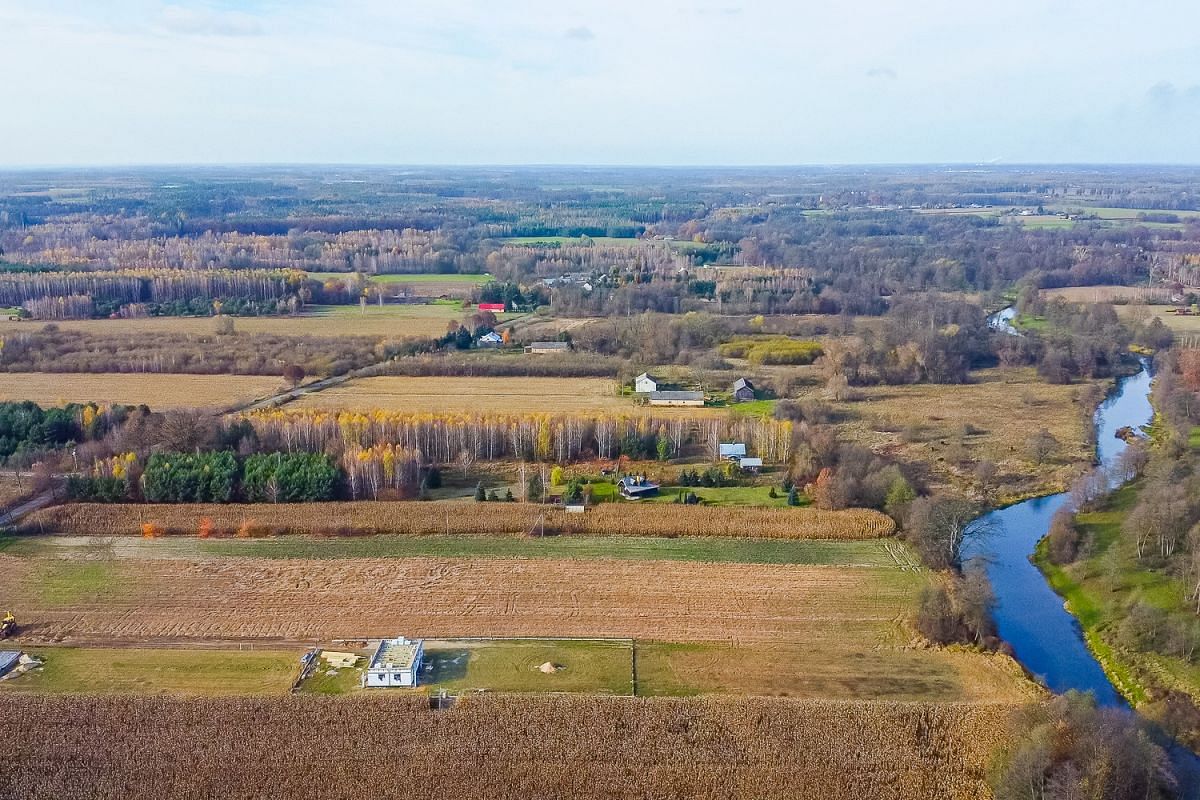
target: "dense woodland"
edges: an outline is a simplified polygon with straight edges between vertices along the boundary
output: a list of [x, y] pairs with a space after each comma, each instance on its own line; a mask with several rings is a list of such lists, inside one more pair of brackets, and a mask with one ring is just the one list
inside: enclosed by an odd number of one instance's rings
[[[158, 302], [185, 292], [186, 299], [261, 300], [292, 296], [300, 303], [321, 299], [323, 283], [229, 277], [248, 270], [266, 276], [296, 270], [353, 273], [487, 273], [521, 286], [551, 288], [546, 299], [559, 315], [600, 315], [709, 309], [725, 313], [883, 313], [893, 294], [915, 291], [1000, 291], [1022, 281], [1041, 286], [1131, 283], [1155, 272], [1185, 280], [1199, 265], [1200, 225], [1172, 211], [1196, 211], [1188, 170], [1118, 170], [1064, 173], [1015, 168], [972, 172], [919, 170], [579, 170], [347, 170], [335, 180], [320, 172], [263, 169], [236, 180], [221, 172], [152, 170], [116, 176], [100, 185], [70, 174], [30, 172], [7, 176], [0, 198], [0, 256], [10, 274], [0, 276], [0, 304], [17, 305], [49, 295], [91, 294], [102, 312], [104, 299]], [[1041, 228], [1005, 223], [999, 215], [936, 212], [996, 208], [1031, 213], [1048, 205], [1075, 211], [1072, 226]], [[1159, 209], [1122, 227], [1089, 220], [1089, 205]], [[165, 277], [122, 289], [107, 276], [73, 277], [67, 291], [56, 271], [124, 273], [131, 269]], [[178, 272], [220, 278], [220, 285], [190, 288], [179, 283]], [[343, 291], [340, 302], [358, 302], [355, 292]]]

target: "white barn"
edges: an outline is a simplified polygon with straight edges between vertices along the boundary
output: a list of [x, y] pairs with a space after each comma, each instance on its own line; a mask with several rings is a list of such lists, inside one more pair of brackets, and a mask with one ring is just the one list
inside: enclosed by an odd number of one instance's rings
[[381, 641], [365, 672], [363, 685], [368, 688], [399, 687], [413, 687], [417, 685], [419, 672], [423, 657], [423, 640], [409, 640], [402, 636], [394, 639], [386, 639]]
[[634, 383], [634, 388], [636, 393], [650, 393], [658, 391], [658, 380], [644, 372], [635, 378]]

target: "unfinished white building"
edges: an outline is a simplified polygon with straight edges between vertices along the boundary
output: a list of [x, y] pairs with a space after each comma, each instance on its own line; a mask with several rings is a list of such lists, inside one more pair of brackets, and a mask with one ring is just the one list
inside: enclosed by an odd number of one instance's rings
[[364, 675], [364, 686], [369, 688], [400, 687], [416, 687], [423, 657], [423, 640], [409, 640], [402, 636], [397, 638], [382, 640], [372, 658]]

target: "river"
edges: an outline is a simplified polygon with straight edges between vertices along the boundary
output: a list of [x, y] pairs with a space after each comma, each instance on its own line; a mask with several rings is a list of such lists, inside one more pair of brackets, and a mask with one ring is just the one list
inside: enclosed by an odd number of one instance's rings
[[[990, 512], [984, 518], [990, 533], [964, 550], [964, 557], [982, 557], [997, 600], [995, 618], [999, 635], [1011, 646], [1016, 657], [1035, 677], [1057, 693], [1073, 689], [1092, 692], [1100, 705], [1113, 706], [1125, 704], [1087, 647], [1079, 624], [1030, 560], [1037, 543], [1048, 532], [1053, 515], [1069, 500], [1065, 493], [1031, 499]], [[1121, 426], [1139, 427], [1151, 420], [1153, 412], [1149, 399], [1151, 377], [1147, 364], [1137, 374], [1119, 379], [1117, 385], [1095, 413], [1098, 460], [1103, 467], [1113, 465], [1127, 445], [1114, 435]]]
[[[987, 535], [964, 548], [964, 558], [982, 558], [997, 601], [994, 613], [999, 636], [1011, 646], [1018, 661], [1044, 685], [1058, 694], [1073, 689], [1092, 693], [1100, 706], [1129, 708], [1088, 648], [1078, 621], [1064, 608], [1062, 598], [1053, 591], [1038, 568], [1031, 561], [1036, 545], [1048, 533], [1053, 515], [1069, 500], [1066, 492], [1028, 500], [985, 514]], [[1150, 395], [1152, 377], [1149, 362], [1143, 359], [1139, 373], [1121, 378], [1094, 414], [1097, 442], [1096, 456], [1101, 467], [1113, 466], [1128, 444], [1114, 434], [1125, 425], [1137, 429], [1151, 421], [1153, 414]], [[1181, 784], [1181, 798], [1200, 798], [1200, 757], [1178, 744], [1167, 748]], [[1010, 307], [988, 318], [993, 329], [1013, 335], [1023, 335], [1010, 324], [1016, 312]]]

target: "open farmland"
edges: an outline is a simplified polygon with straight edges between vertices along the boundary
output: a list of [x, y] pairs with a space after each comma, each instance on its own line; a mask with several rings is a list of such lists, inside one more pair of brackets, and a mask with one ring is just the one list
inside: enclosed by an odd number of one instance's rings
[[892, 518], [871, 509], [820, 510], [813, 508], [730, 508], [691, 506], [672, 507], [668, 512], [660, 506], [629, 503], [604, 503], [583, 514], [569, 514], [560, 509], [529, 503], [492, 503], [483, 508], [472, 502], [402, 502], [362, 501], [313, 504], [67, 504], [36, 511], [23, 522], [24, 532], [117, 536], [140, 535], [142, 522], [156, 522], [169, 535], [195, 535], [202, 519], [209, 519], [215, 533], [235, 532], [249, 521], [251, 532], [266, 534], [310, 533], [331, 535], [391, 533], [412, 535], [457, 534], [480, 535], [541, 533], [592, 536], [703, 536], [775, 539], [870, 539], [889, 536], [896, 530]]
[[[104, 645], [155, 640], [180, 644], [246, 641], [303, 643], [388, 636], [398, 631], [432, 639], [466, 637], [628, 638], [723, 644], [709, 652], [649, 651], [642, 691], [659, 695], [732, 691], [842, 697], [892, 697], [903, 684], [902, 696], [914, 699], [1011, 699], [1027, 697], [1032, 688], [1006, 659], [912, 647], [907, 623], [926, 576], [900, 566], [819, 566], [604, 559], [412, 558], [281, 559], [173, 552], [170, 539], [161, 558], [150, 555], [154, 541], [129, 548], [97, 539], [95, 549], [61, 558], [49, 551], [0, 553], [0, 607], [20, 603], [24, 641]], [[740, 683], [727, 681], [734, 660], [746, 662]]]
[[1167, 306], [1151, 306], [1128, 304], [1119, 304], [1114, 306], [1119, 316], [1124, 319], [1144, 316], [1148, 318], [1156, 317], [1179, 337], [1185, 346], [1194, 347], [1200, 339], [1200, 315], [1170, 313]]
[[29, 649], [30, 654], [45, 662], [40, 669], [0, 682], [0, 708], [7, 693], [170, 694], [205, 696], [224, 695], [282, 694], [287, 692], [298, 671], [298, 651], [181, 649], [40, 647]]
[[80, 562], [31, 560], [0, 554], [0, 607], [20, 606], [29, 640], [125, 638], [324, 640], [392, 635], [398, 630], [422, 637], [519, 636], [654, 638], [682, 641], [820, 641], [833, 633], [879, 645], [879, 625], [891, 625], [906, 615], [925, 580], [921, 574], [895, 568], [720, 564], [662, 561], [460, 559], [438, 558], [332, 560], [217, 558], [203, 560], [121, 559], [109, 563], [110, 575], [79, 592], [49, 594], [37, 588], [64, 570], [76, 571]]
[[301, 398], [294, 406], [301, 407], [360, 410], [402, 410], [408, 412], [446, 412], [467, 411], [516, 412], [527, 413], [531, 411], [578, 412], [602, 411], [635, 413], [637, 409], [630, 398], [619, 396], [616, 381], [595, 378], [377, 377], [356, 379], [322, 392]]
[[600, 378], [563, 378], [541, 377], [504, 378], [492, 377], [388, 377], [357, 378], [322, 392], [300, 398], [291, 408], [339, 409], [362, 411], [384, 410], [388, 411], [453, 413], [458, 412], [524, 413], [537, 412], [569, 413], [574, 412], [604, 412], [620, 414], [687, 415], [720, 414], [723, 410], [714, 408], [683, 408], [637, 405], [631, 396], [621, 396], [616, 381]]
[[[399, 338], [407, 336], [442, 336], [450, 322], [459, 322], [463, 313], [456, 304], [431, 304], [427, 305], [370, 305], [364, 310], [356, 306], [312, 306], [303, 313], [291, 316], [234, 317], [235, 331], [249, 333], [262, 333], [287, 336], [369, 336], [379, 338]], [[114, 331], [143, 333], [149, 335], [162, 332], [183, 333], [197, 335], [214, 334], [217, 321], [212, 317], [145, 317], [115, 320], [103, 319], [57, 321], [53, 323], [63, 330], [102, 332]], [[0, 317], [0, 334], [39, 329], [47, 323], [36, 321], [10, 321]]]
[[640, 537], [425, 535], [420, 536], [381, 534], [370, 536], [338, 537], [291, 536], [256, 539], [204, 539], [188, 536], [161, 538], [78, 536], [33, 536], [0, 538], [0, 550], [9, 554], [57, 559], [79, 559], [94, 566], [116, 557], [145, 559], [229, 556], [275, 559], [405, 558], [420, 557], [478, 558], [662, 560], [719, 563], [744, 563], [890, 567], [899, 564], [915, 563], [916, 557], [903, 542], [893, 539], [846, 540], [717, 538], [713, 537]]
[[[454, 297], [468, 296], [475, 287], [486, 283], [492, 279], [490, 275], [425, 273], [410, 274], [404, 273], [386, 273], [365, 276], [369, 284], [389, 286], [406, 285], [411, 287], [417, 295], [429, 297], [449, 296]], [[340, 272], [308, 272], [306, 278], [323, 281], [348, 281], [354, 278], [354, 273]]]
[[[851, 417], [839, 425], [845, 436], [909, 462], [931, 465], [933, 480], [944, 483], [971, 482], [970, 469], [964, 470], [949, 462], [959, 442], [970, 463], [986, 458], [998, 466], [997, 483], [1003, 494], [1018, 495], [1062, 489], [1091, 462], [1092, 454], [1086, 438], [1090, 410], [1080, 405], [1080, 386], [1052, 385], [1039, 380], [1030, 368], [995, 368], [973, 372], [974, 383], [958, 385], [919, 385], [866, 387], [860, 390], [863, 400], [838, 404]], [[1061, 443], [1055, 456], [1040, 467], [1029, 459], [1024, 443], [1030, 435], [1044, 427]]]
[[1110, 286], [1086, 286], [1066, 287], [1041, 290], [1041, 295], [1048, 299], [1059, 299], [1075, 303], [1144, 303], [1155, 302], [1168, 303], [1172, 291], [1166, 287], [1124, 286]]
[[[630, 640], [451, 639], [447, 640], [425, 640], [423, 665], [418, 688], [395, 690], [423, 694], [436, 694], [444, 690], [457, 695], [473, 691], [527, 692], [578, 692], [613, 695], [631, 695], [633, 691], [633, 644]], [[361, 686], [361, 680], [367, 661], [365, 657], [356, 667], [338, 669], [332, 676], [327, 669], [318, 669], [300, 685], [300, 690], [307, 693], [334, 695], [374, 691]], [[357, 650], [358, 655], [369, 656], [372, 649]], [[553, 669], [539, 669], [548, 663]]]
[[954, 650], [933, 652], [904, 646], [899, 640], [883, 645], [900, 631], [881, 624], [878, 632], [879, 644], [866, 646], [860, 637], [842, 638], [833, 630], [824, 641], [731, 643], [691, 642], [637, 642], [638, 694], [646, 696], [686, 696], [710, 694], [765, 695], [816, 698], [887, 698], [898, 702], [960, 697], [978, 701], [1008, 702], [1034, 698], [1040, 692], [1024, 678], [1017, 663], [1005, 656]]
[[39, 584], [60, 584], [90, 562], [0, 555], [0, 605], [21, 602], [24, 645], [45, 641], [107, 646], [155, 640], [179, 645], [256, 640], [270, 646], [387, 636], [399, 631], [431, 639], [464, 637], [633, 638], [703, 645], [700, 649], [651, 644], [640, 658], [639, 692], [652, 694], [747, 693], [821, 697], [997, 700], [1025, 699], [1035, 691], [1007, 658], [913, 646], [906, 622], [926, 577], [899, 567], [710, 564], [664, 561], [464, 559], [447, 558], [282, 560], [233, 557], [111, 557], [104, 575], [92, 576], [85, 590], [67, 593], [38, 591]]
[[522, 697], [484, 695], [461, 700], [450, 710], [432, 711], [424, 697], [153, 699], [16, 697], [0, 698], [0, 739], [7, 742], [5, 771], [0, 771], [0, 796], [52, 796], [64, 800], [205, 798], [218, 786], [222, 796], [338, 800], [394, 796], [397, 786], [435, 786], [444, 797], [526, 800], [531, 797], [618, 798], [686, 797], [698, 800], [768, 800], [818, 797], [829, 800], [898, 800], [917, 797], [968, 800], [989, 796], [985, 778], [994, 753], [1011, 742], [1016, 706], [1005, 704], [926, 704], [801, 701], [782, 699], [643, 699], [570, 696]]
[[0, 400], [9, 401], [31, 400], [43, 406], [54, 406], [69, 402], [131, 405], [146, 404], [156, 410], [184, 407], [225, 407], [271, 394], [281, 387], [281, 378], [270, 376], [208, 375], [154, 373], [8, 373], [0, 377]]

